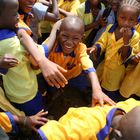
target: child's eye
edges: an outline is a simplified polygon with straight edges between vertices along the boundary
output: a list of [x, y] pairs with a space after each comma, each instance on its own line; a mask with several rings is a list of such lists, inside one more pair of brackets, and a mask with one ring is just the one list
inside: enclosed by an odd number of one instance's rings
[[67, 38], [68, 36], [67, 35], [63, 35], [63, 37]]
[[121, 19], [125, 19], [125, 17], [121, 17]]

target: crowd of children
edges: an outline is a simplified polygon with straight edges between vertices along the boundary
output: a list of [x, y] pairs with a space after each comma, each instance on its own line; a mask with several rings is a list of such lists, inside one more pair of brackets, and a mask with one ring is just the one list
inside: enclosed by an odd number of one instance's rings
[[[10, 132], [15, 129], [20, 129], [20, 127], [29, 127], [36, 131], [38, 135], [37, 139], [47, 140], [68, 140], [72, 139], [77, 140], [94, 139], [103, 140], [105, 139], [114, 140], [138, 140], [140, 136], [139, 130], [139, 124], [132, 128], [128, 128], [134, 123], [130, 117], [135, 117], [139, 123], [138, 113], [140, 109], [135, 107], [140, 105], [140, 96], [139, 76], [140, 72], [140, 29], [139, 31], [140, 23], [140, 2], [137, 0], [80, 0], [49, 0], [0, 0], [0, 56], [1, 92], [0, 97], [5, 100], [10, 107], [6, 109], [2, 107], [1, 111], [9, 111], [0, 113], [0, 127], [6, 132]], [[75, 88], [82, 92], [90, 89], [91, 97], [91, 108], [85, 107], [77, 109], [70, 109], [68, 113], [58, 121], [49, 121], [44, 117], [48, 113], [41, 110], [46, 110], [45, 94], [39, 89], [43, 88], [46, 94], [55, 94], [60, 89], [66, 88], [65, 87]], [[24, 112], [24, 114], [32, 117], [19, 116], [19, 112], [10, 110], [11, 105], [14, 108]], [[37, 125], [43, 125], [39, 130]], [[136, 133], [129, 134], [132, 130]], [[123, 100], [125, 102], [116, 103]], [[123, 124], [127, 124], [125, 129]], [[132, 97], [136, 99], [127, 99]], [[42, 32], [42, 28], [46, 29]], [[42, 76], [38, 76], [42, 72]], [[94, 67], [94, 62], [97, 62]], [[1, 96], [7, 96], [4, 98]], [[110, 133], [110, 127], [112, 131]]]

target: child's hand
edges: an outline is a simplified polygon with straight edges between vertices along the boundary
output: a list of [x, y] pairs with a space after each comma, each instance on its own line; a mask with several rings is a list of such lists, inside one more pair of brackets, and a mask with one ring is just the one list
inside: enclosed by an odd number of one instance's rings
[[99, 21], [101, 22], [99, 22], [102, 27], [105, 27], [107, 25], [107, 21], [106, 18], [99, 17]]
[[48, 120], [44, 117], [43, 116], [48, 114], [47, 110], [45, 113], [44, 110], [41, 110], [41, 111], [36, 114], [36, 115], [28, 117], [30, 118], [30, 124], [32, 129], [36, 131], [38, 130], [34, 127], [37, 125], [44, 125]]
[[96, 49], [97, 51], [95, 44], [93, 47], [87, 48], [87, 53], [90, 54], [94, 52], [95, 53], [96, 53]]
[[89, 54], [93, 53], [93, 59], [96, 60], [97, 59], [96, 54], [97, 49], [96, 46], [94, 46], [90, 48], [87, 48], [87, 53]]
[[140, 53], [139, 53], [135, 55], [133, 59], [133, 62], [136, 64], [140, 62]]
[[15, 57], [10, 54], [5, 54], [4, 56], [0, 58], [0, 67], [2, 68], [6, 68], [6, 69], [14, 67], [17, 65], [18, 65], [19, 62], [18, 61]]
[[115, 105], [115, 102], [112, 100], [106, 95], [101, 91], [100, 91], [96, 93], [93, 93], [92, 102], [92, 106], [95, 106], [98, 102], [102, 108], [106, 102], [107, 103], [111, 105]]
[[60, 19], [62, 20], [58, 20], [53, 26], [53, 29], [59, 30], [60, 29], [60, 25], [61, 25], [63, 19]]
[[121, 34], [122, 32], [124, 45], [128, 45], [130, 40], [132, 36], [132, 32], [130, 28], [124, 28], [124, 27], [120, 29]]

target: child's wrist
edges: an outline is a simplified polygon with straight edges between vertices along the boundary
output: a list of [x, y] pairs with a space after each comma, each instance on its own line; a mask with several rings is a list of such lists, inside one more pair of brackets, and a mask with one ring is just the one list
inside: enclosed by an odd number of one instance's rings
[[126, 47], [130, 46], [129, 42], [128, 44], [124, 44], [123, 46]]

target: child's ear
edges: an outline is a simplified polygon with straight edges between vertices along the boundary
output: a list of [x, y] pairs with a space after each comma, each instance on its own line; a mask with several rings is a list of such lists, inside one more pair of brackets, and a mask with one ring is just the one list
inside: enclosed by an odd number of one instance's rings
[[60, 32], [60, 30], [58, 28], [56, 34], [58, 36]]

